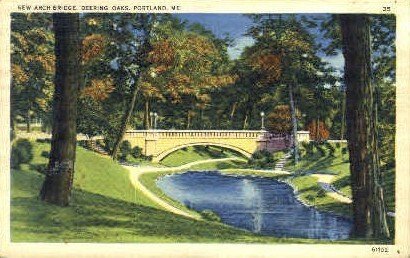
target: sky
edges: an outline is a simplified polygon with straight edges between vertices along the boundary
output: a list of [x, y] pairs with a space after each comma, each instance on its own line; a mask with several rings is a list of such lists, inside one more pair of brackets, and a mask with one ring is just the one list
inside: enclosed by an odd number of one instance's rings
[[[177, 14], [175, 15], [183, 20], [186, 20], [191, 23], [200, 23], [207, 29], [211, 30], [218, 38], [223, 38], [228, 34], [234, 41], [233, 46], [228, 48], [228, 53], [231, 59], [235, 59], [239, 57], [244, 48], [253, 44], [254, 42], [252, 38], [244, 35], [246, 32], [253, 24], [252, 20], [246, 16], [241, 14]], [[344, 66], [344, 59], [342, 53], [338, 51], [338, 54], [334, 56], [326, 56], [322, 53], [318, 53], [320, 57], [327, 62], [337, 70], [340, 75], [342, 73]], [[316, 29], [311, 31], [320, 42], [325, 42], [320, 32]]]

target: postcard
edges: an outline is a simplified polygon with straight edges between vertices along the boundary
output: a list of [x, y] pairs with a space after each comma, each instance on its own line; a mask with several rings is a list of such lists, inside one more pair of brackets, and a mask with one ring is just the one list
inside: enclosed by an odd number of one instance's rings
[[6, 1], [1, 2], [1, 88], [0, 134], [2, 145], [0, 160], [1, 204], [0, 255], [7, 257], [264, 257], [409, 257], [409, 101], [409, 3], [405, 1], [383, 2], [353, 1], [339, 2], [301, 1], [96, 1]]

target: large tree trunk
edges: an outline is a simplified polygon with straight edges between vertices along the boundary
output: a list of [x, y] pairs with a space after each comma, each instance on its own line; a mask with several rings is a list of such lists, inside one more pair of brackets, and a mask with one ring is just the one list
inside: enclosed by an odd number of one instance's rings
[[297, 126], [296, 113], [293, 95], [293, 87], [291, 82], [288, 86], [290, 103], [291, 112], [292, 126], [293, 143], [294, 159], [295, 164], [297, 164], [299, 159], [299, 154], [297, 136]]
[[27, 109], [26, 116], [26, 132], [29, 133], [31, 132], [30, 115], [30, 109]]
[[40, 197], [44, 201], [66, 207], [69, 203], [73, 181], [76, 144], [76, 128], [77, 100], [80, 77], [79, 68], [80, 61], [79, 40], [79, 14], [57, 13], [53, 15], [53, 21], [55, 33], [55, 49], [56, 63], [55, 86], [53, 114], [52, 136], [50, 157], [45, 180], [40, 193]]
[[132, 99], [124, 116], [122, 120], [121, 126], [115, 143], [111, 154], [112, 159], [115, 160], [117, 159], [117, 155], [118, 153], [119, 147], [123, 139], [127, 129], [127, 126], [131, 118], [135, 106], [139, 88], [136, 83], [134, 87]]
[[341, 140], [345, 139], [344, 138], [345, 132], [346, 116], [346, 94], [344, 90], [343, 92], [342, 107], [341, 130]]
[[370, 28], [368, 15], [340, 15], [343, 40], [343, 52], [345, 59], [346, 104], [348, 148], [349, 147], [353, 202], [354, 216], [354, 233], [356, 236], [372, 238], [389, 237], [389, 232], [386, 220], [385, 204], [383, 199], [382, 176], [380, 172], [377, 145], [376, 112], [374, 97], [374, 88], [371, 83]]

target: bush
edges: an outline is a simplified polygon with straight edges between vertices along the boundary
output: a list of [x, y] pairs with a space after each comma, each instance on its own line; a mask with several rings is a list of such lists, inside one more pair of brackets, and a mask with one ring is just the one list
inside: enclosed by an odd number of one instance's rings
[[29, 163], [33, 158], [33, 149], [32, 145], [29, 140], [25, 139], [18, 139], [17, 141], [13, 143], [11, 153], [11, 167], [16, 169], [20, 168], [20, 165]]
[[253, 153], [251, 158], [256, 160], [258, 159], [262, 159], [267, 157], [271, 155], [270, 154], [267, 150], [259, 150]]
[[273, 167], [275, 162], [279, 159], [280, 159], [283, 153], [278, 153], [280, 152], [274, 153], [270, 153], [269, 151], [265, 150], [260, 150], [253, 153], [251, 158], [248, 162], [248, 164], [253, 166], [255, 168], [266, 168]]
[[119, 152], [120, 159], [125, 161], [128, 155], [131, 154], [131, 145], [129, 141], [125, 140], [126, 141], [122, 141], [119, 147], [119, 148], [120, 154]]
[[30, 165], [30, 170], [34, 170], [40, 173], [45, 174], [46, 174], [47, 169], [47, 165], [45, 164], [30, 164], [29, 167]]
[[134, 158], [138, 158], [142, 156], [142, 148], [138, 146], [135, 146], [133, 149], [132, 147], [131, 154]]
[[339, 149], [341, 146], [340, 142], [336, 142], [335, 146], [337, 146], [335, 147]]
[[36, 142], [41, 143], [51, 143], [51, 139], [44, 139], [38, 138], [40, 139], [36, 139]]
[[329, 151], [329, 156], [334, 157], [335, 157], [334, 152], [335, 154], [335, 149], [331, 143], [327, 142], [325, 142], [325, 145]]
[[302, 142], [302, 145], [306, 152], [306, 155], [311, 156], [314, 154], [314, 149], [316, 142]]
[[322, 145], [318, 144], [316, 147], [319, 152], [321, 156], [325, 156], [326, 155], [326, 151], [324, 149]]
[[104, 143], [103, 147], [106, 152], [111, 153], [111, 152], [114, 147], [115, 141], [114, 139], [107, 136], [105, 137], [104, 138]]
[[206, 209], [201, 212], [201, 217], [205, 220], [219, 222], [221, 221], [221, 218], [214, 212], [210, 210], [209, 210]]
[[319, 189], [317, 193], [317, 197], [325, 197], [326, 195], [326, 191], [325, 190], [321, 188], [322, 189]]
[[343, 155], [347, 154], [347, 147], [343, 147], [342, 149], [342, 153]]
[[41, 156], [45, 158], [49, 158], [50, 157], [50, 153], [47, 151], [42, 151], [41, 154]]

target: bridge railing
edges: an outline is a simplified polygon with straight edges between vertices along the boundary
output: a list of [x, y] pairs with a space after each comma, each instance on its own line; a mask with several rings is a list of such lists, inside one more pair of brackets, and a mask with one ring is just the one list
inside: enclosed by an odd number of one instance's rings
[[250, 138], [255, 139], [267, 133], [265, 131], [253, 130], [130, 130], [125, 133], [131, 137], [148, 137], [171, 138]]

